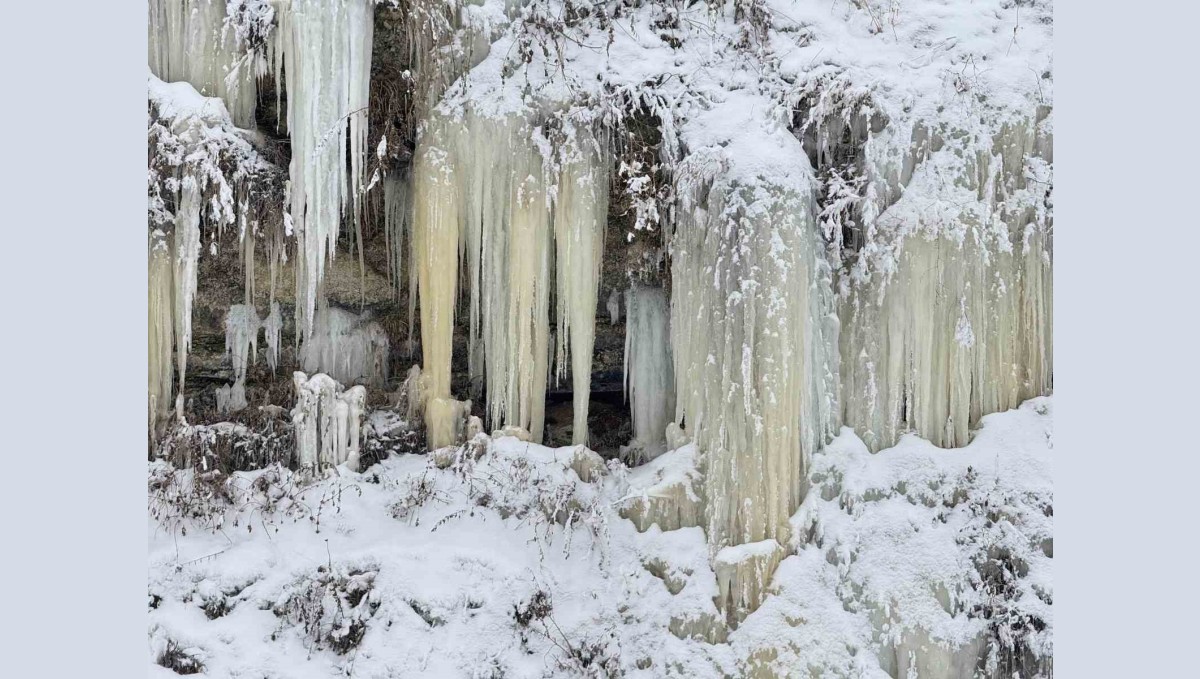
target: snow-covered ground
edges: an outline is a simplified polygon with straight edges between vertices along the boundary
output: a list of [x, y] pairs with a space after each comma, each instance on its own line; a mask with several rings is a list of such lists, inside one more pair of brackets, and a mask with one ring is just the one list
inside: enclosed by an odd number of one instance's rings
[[1047, 668], [1052, 649], [1052, 398], [1042, 397], [985, 418], [971, 445], [945, 451], [909, 434], [894, 447], [872, 455], [849, 428], [814, 456], [808, 497], [792, 518], [793, 537], [760, 608], [731, 630], [713, 602], [719, 591], [703, 530], [697, 526], [639, 531], [629, 516], [689, 523], [689, 511], [644, 511], [657, 498], [677, 509], [695, 496], [695, 446], [686, 445], [632, 471], [579, 447], [552, 449], [510, 437], [479, 436], [462, 448], [393, 457], [359, 474], [339, 467], [337, 475], [310, 483], [278, 467], [194, 482], [192, 470], [176, 472], [160, 461], [150, 464], [149, 631], [153, 676], [174, 676], [157, 661], [216, 677], [324, 677], [765, 676], [768, 668], [777, 676], [970, 676], [982, 646], [993, 650], [989, 675], [1018, 666]]

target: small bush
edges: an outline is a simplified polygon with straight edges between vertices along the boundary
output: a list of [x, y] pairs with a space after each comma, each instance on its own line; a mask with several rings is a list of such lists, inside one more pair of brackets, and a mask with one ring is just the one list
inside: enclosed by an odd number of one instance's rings
[[368, 623], [380, 605], [372, 593], [377, 570], [352, 569], [347, 572], [334, 572], [322, 565], [314, 576], [302, 576], [286, 589], [272, 611], [284, 623], [300, 627], [310, 650], [328, 648], [341, 656], [358, 647], [366, 631]]
[[194, 654], [182, 648], [173, 640], [167, 640], [165, 647], [158, 655], [156, 659], [157, 664], [181, 675], [197, 674], [204, 671], [204, 665]]

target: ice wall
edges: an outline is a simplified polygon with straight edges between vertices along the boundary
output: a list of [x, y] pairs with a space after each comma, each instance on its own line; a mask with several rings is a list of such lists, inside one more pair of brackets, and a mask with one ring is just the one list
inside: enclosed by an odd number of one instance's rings
[[[996, 136], [978, 135], [950, 143], [936, 135], [901, 174], [909, 175], [902, 196], [879, 213], [868, 229], [863, 250], [850, 273], [851, 283], [841, 305], [844, 422], [855, 428], [872, 451], [894, 445], [902, 432], [911, 430], [942, 447], [961, 447], [969, 442], [972, 428], [982, 415], [1014, 408], [1027, 398], [1048, 393], [1052, 385], [1052, 234], [1049, 124], [1026, 120], [1004, 125]], [[888, 179], [886, 165], [875, 174], [879, 182]]]
[[671, 360], [670, 309], [667, 295], [663, 288], [634, 283], [626, 294], [627, 317], [624, 362], [624, 384], [630, 403], [632, 418], [633, 440], [625, 452], [633, 462], [640, 463], [653, 458], [665, 451], [667, 427], [675, 413], [675, 385]]

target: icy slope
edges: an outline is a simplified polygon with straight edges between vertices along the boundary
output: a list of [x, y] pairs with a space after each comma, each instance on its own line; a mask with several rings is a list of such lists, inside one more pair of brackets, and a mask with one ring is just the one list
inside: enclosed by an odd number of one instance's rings
[[810, 542], [788, 546], [760, 608], [730, 632], [713, 602], [720, 591], [701, 528], [639, 530], [619, 513], [635, 499], [687, 478], [696, 453], [690, 444], [632, 472], [615, 461], [607, 468], [582, 446], [553, 449], [509, 438], [478, 437], [463, 448], [394, 457], [358, 475], [340, 467], [336, 476], [310, 483], [276, 467], [226, 478], [207, 470], [175, 472], [160, 462], [151, 466], [149, 613], [151, 662], [200, 662], [205, 676], [322, 677], [347, 673], [357, 677], [734, 676], [905, 676], [911, 666], [923, 677], [952, 677], [995, 655], [989, 675], [1035, 666], [1051, 652], [1051, 399], [1039, 397], [1010, 412], [987, 416], [975, 441], [962, 450], [942, 450], [912, 436], [874, 456], [848, 429], [813, 459], [812, 492], [791, 521], [794, 535]]

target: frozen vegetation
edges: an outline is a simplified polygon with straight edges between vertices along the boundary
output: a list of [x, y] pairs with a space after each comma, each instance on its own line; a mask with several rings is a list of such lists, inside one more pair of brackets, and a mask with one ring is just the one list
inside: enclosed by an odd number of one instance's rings
[[[756, 676], [1025, 677], [1053, 675], [1051, 446], [1053, 201], [1052, 8], [1047, 0], [580, 2], [576, 0], [151, 0], [148, 82], [148, 252], [151, 646], [158, 671], [226, 676]], [[219, 306], [225, 348], [212, 366], [192, 342]], [[607, 420], [618, 388], [627, 430]]]

